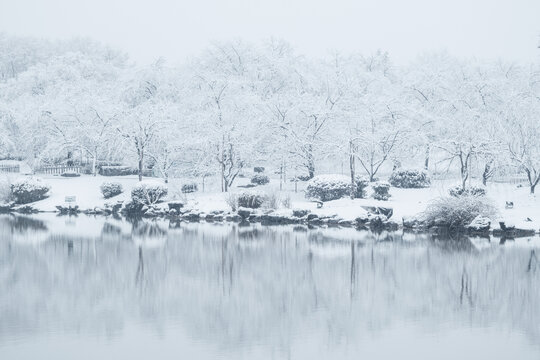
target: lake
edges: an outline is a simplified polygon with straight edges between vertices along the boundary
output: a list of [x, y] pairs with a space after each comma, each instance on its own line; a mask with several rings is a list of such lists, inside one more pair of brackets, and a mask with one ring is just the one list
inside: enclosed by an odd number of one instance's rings
[[540, 359], [540, 257], [540, 237], [504, 240], [396, 232], [382, 233], [333, 228], [308, 229], [302, 226], [275, 226], [172, 222], [165, 220], [132, 220], [86, 216], [58, 217], [53, 214], [39, 214], [31, 217], [0, 215], [0, 359], [289, 359]]

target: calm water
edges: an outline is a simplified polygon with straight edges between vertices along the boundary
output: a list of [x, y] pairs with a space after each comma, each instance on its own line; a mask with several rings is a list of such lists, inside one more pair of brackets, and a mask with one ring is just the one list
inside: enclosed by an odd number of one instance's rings
[[348, 229], [327, 229], [309, 230], [299, 227], [242, 227], [232, 224], [173, 224], [166, 221], [145, 221], [135, 222], [82, 216], [75, 218], [42, 215], [31, 217], [0, 216], [0, 359], [247, 359], [540, 359], [540, 260], [531, 259], [532, 249], [540, 256], [540, 238], [527, 238], [501, 243], [497, 240], [457, 238], [445, 239], [424, 235], [393, 233], [376, 234]]

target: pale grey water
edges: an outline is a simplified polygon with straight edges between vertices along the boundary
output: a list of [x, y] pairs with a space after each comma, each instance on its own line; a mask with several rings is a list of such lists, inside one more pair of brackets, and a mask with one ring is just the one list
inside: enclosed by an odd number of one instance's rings
[[446, 239], [400, 233], [375, 234], [348, 229], [308, 229], [291, 227], [240, 226], [235, 224], [171, 224], [167, 221], [144, 221], [133, 223], [121, 220], [82, 216], [73, 218], [44, 215], [25, 217], [2, 215], [0, 219], [0, 359], [299, 359], [540, 359], [540, 262], [530, 260], [532, 250], [540, 248], [540, 238], [525, 238], [500, 244], [497, 239]]

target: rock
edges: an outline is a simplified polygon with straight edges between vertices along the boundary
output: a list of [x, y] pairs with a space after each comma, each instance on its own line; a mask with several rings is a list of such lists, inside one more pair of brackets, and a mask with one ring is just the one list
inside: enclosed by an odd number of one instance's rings
[[190, 212], [185, 214], [184, 213], [183, 218], [184, 218], [190, 221], [198, 221], [200, 218], [200, 214], [195, 212]]
[[356, 225], [361, 227], [366, 225], [369, 221], [369, 216], [360, 216], [362, 217], [358, 217], [355, 219]]
[[21, 205], [23, 206], [14, 207], [13, 210], [14, 211], [19, 213], [26, 214], [38, 213], [39, 211], [31, 206], [32, 205]]
[[184, 203], [181, 201], [171, 201], [167, 203], [169, 210], [175, 209], [178, 213], [183, 206], [184, 208]]
[[56, 207], [60, 213], [61, 214], [75, 214], [80, 213], [80, 210], [78, 205], [72, 206], [64, 206], [58, 205]]
[[426, 222], [421, 216], [417, 215], [416, 216], [404, 217], [403, 218], [403, 226], [410, 229], [417, 228], [426, 228], [428, 227]]
[[466, 229], [471, 233], [485, 233], [489, 232], [491, 224], [491, 223], [490, 219], [481, 215], [478, 215], [478, 216], [474, 218], [470, 224], [466, 226]]
[[319, 218], [317, 214], [313, 214], [311, 213], [307, 215], [307, 220], [310, 221], [314, 220]]
[[387, 218], [389, 219], [392, 217], [393, 213], [393, 209], [391, 208], [384, 207], [370, 206], [360, 206], [364, 209], [369, 213], [379, 215], [383, 215]]
[[249, 218], [252, 212], [252, 210], [247, 208], [241, 207], [237, 210], [237, 214], [243, 219], [245, 219]]
[[532, 236], [537, 232], [533, 229], [519, 229], [512, 225], [506, 225], [505, 222], [499, 222], [500, 229], [493, 229], [493, 235], [498, 237], [509, 238], [524, 237], [528, 236]]
[[13, 209], [14, 205], [13, 203], [0, 203], [0, 213], [9, 213]]
[[309, 214], [310, 214], [310, 210], [304, 209], [293, 209], [292, 212], [293, 216], [300, 218], [305, 216]]
[[339, 226], [349, 227], [353, 225], [353, 222], [349, 220], [340, 220], [338, 223]]

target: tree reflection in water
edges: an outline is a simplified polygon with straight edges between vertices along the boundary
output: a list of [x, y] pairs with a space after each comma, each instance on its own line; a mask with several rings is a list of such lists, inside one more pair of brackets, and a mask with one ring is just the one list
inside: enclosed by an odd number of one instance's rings
[[[510, 246], [494, 241], [437, 235], [393, 233], [374, 233], [349, 229], [309, 229], [296, 226], [240, 226], [233, 224], [169, 223], [163, 220], [139, 220], [130, 222], [109, 218], [77, 217], [73, 229], [54, 217], [1, 216], [0, 221], [0, 290], [0, 345], [15, 336], [27, 336], [55, 331], [83, 334], [104, 334], [113, 339], [133, 322], [142, 323], [152, 332], [166, 332], [170, 326], [180, 326], [194, 339], [218, 347], [233, 348], [261, 344], [285, 353], [298, 344], [297, 339], [315, 332], [323, 333], [331, 348], [388, 329], [403, 321], [414, 321], [429, 329], [441, 323], [454, 323], [458, 327], [493, 327], [522, 332], [535, 344], [540, 345], [540, 274], [534, 249], [540, 245], [538, 238], [516, 240]], [[40, 242], [19, 241], [23, 234], [40, 236]]]

